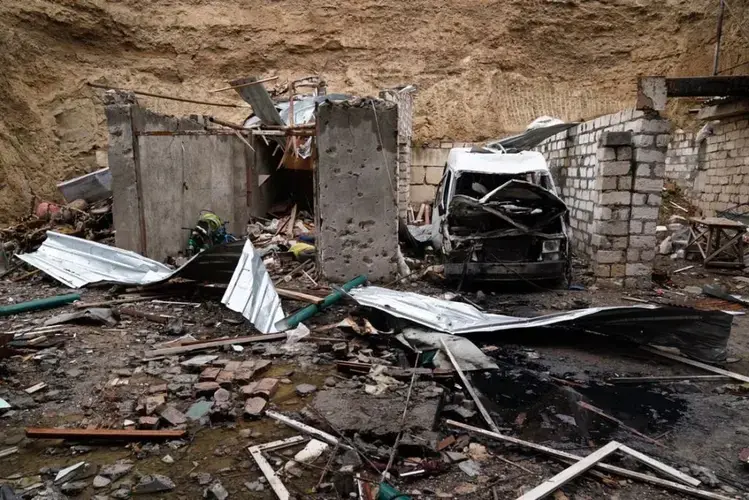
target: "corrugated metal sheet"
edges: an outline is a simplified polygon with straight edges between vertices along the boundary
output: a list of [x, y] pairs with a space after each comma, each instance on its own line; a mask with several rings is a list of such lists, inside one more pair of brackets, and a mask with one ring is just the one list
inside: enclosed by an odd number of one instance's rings
[[548, 138], [579, 124], [576, 121], [572, 123], [566, 123], [556, 124], [544, 127], [530, 129], [521, 134], [493, 141], [486, 145], [490, 148], [499, 148], [500, 146], [506, 150], [530, 150], [536, 147]]
[[280, 331], [273, 326], [284, 318], [281, 302], [270, 277], [260, 257], [250, 242], [246, 240], [241, 257], [221, 302], [230, 309], [239, 312], [246, 318], [262, 333], [274, 333]]
[[676, 347], [689, 356], [709, 362], [717, 362], [725, 360], [727, 352], [727, 343], [731, 332], [732, 316], [720, 311], [704, 311], [683, 307], [663, 307], [652, 305], [618, 306], [581, 309], [530, 318], [516, 317], [483, 312], [468, 304], [444, 300], [415, 293], [370, 286], [351, 289], [350, 294], [360, 305], [377, 309], [395, 317], [405, 319], [439, 332], [461, 335], [548, 328], [584, 331], [620, 337], [636, 343]]
[[243, 242], [239, 242], [216, 246], [195, 256], [184, 265], [174, 270], [163, 264], [133, 252], [76, 237], [48, 231], [46, 240], [36, 252], [16, 256], [21, 260], [39, 269], [67, 286], [77, 288], [96, 283], [114, 283], [126, 285], [147, 285], [159, 283], [176, 276], [194, 280], [221, 283], [229, 282], [240, 258]]

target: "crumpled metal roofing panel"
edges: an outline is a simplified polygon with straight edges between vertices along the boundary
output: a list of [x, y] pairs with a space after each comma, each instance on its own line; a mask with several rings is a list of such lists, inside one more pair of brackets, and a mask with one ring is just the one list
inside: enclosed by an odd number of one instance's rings
[[46, 239], [35, 252], [16, 255], [19, 259], [37, 268], [71, 288], [78, 288], [97, 283], [114, 283], [126, 285], [149, 285], [159, 283], [176, 276], [194, 280], [221, 283], [228, 283], [238, 261], [243, 243], [237, 242], [215, 246], [196, 255], [177, 270], [134, 252], [76, 237], [55, 232], [48, 230]]
[[246, 318], [262, 333], [275, 333], [279, 331], [274, 325], [285, 317], [280, 298], [260, 256], [255, 250], [250, 241], [246, 241], [239, 262], [235, 270], [228, 287], [222, 299], [222, 303], [232, 310], [240, 313]]
[[76, 237], [55, 232], [48, 230], [46, 239], [34, 253], [16, 255], [19, 259], [37, 268], [71, 288], [79, 288], [93, 283], [110, 282], [131, 285], [144, 285], [162, 281], [171, 277], [174, 271], [163, 264], [133, 252]]

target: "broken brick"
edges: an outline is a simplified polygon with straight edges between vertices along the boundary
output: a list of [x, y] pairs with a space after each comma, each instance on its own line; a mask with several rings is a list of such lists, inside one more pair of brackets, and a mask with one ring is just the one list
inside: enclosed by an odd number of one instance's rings
[[240, 369], [242, 363], [239, 361], [229, 361], [224, 368], [224, 370], [232, 371], [232, 372], [236, 371]]
[[210, 398], [216, 390], [220, 387], [218, 383], [214, 382], [199, 382], [192, 387], [196, 397], [204, 396], [205, 397]]
[[452, 445], [456, 442], [456, 438], [452, 435], [451, 435], [447, 437], [438, 442], [436, 449], [439, 452]]
[[254, 369], [256, 362], [255, 360], [246, 360], [241, 362], [239, 370], [254, 370]]
[[221, 370], [221, 368], [213, 367], [208, 367], [203, 370], [200, 375], [200, 381], [215, 381]]
[[250, 382], [254, 374], [254, 371], [250, 369], [241, 369], [235, 373], [234, 380], [239, 384], [246, 384]]
[[259, 374], [264, 372], [272, 365], [271, 361], [267, 360], [256, 360], [254, 363], [254, 369], [255, 373]]
[[253, 397], [256, 396], [264, 397], [266, 399], [270, 399], [275, 393], [277, 389], [279, 383], [278, 379], [274, 378], [263, 378], [255, 383], [253, 392], [249, 395]]
[[158, 417], [145, 416], [141, 416], [138, 420], [138, 427], [141, 429], [156, 429], [158, 425]]
[[222, 387], [230, 389], [234, 381], [235, 376], [235, 372], [224, 369], [217, 375], [216, 382]]
[[259, 417], [262, 413], [267, 403], [265, 399], [261, 397], [251, 397], [245, 402], [244, 411], [245, 416], [252, 418]]
[[151, 396], [146, 397], [144, 402], [146, 415], [151, 415], [163, 406], [166, 402], [166, 398], [165, 394], [156, 394]]

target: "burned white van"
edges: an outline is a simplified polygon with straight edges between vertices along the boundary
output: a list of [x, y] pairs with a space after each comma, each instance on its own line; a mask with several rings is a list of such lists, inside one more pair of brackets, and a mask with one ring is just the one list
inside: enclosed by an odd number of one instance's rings
[[567, 206], [557, 195], [555, 186], [544, 157], [536, 151], [510, 152], [500, 146], [493, 147], [455, 148], [450, 151], [441, 182], [437, 191], [431, 232], [433, 245], [444, 257], [446, 278], [493, 281], [546, 280], [560, 281], [566, 277], [570, 268], [567, 228]]

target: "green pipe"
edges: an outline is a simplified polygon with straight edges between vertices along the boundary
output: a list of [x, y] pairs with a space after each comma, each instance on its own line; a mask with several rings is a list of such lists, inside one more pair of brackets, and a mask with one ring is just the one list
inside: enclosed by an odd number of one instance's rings
[[342, 285], [341, 290], [337, 290], [329, 295], [319, 304], [312, 304], [293, 314], [279, 321], [275, 326], [279, 331], [283, 331], [297, 327], [300, 323], [310, 318], [318, 313], [322, 310], [332, 305], [337, 302], [346, 295], [345, 293], [358, 286], [365, 284], [367, 280], [367, 276], [361, 275]]
[[0, 306], [0, 317], [17, 314], [25, 312], [34, 311], [58, 307], [81, 299], [80, 294], [75, 293], [71, 294], [61, 295], [39, 299], [37, 299], [12, 305]]

